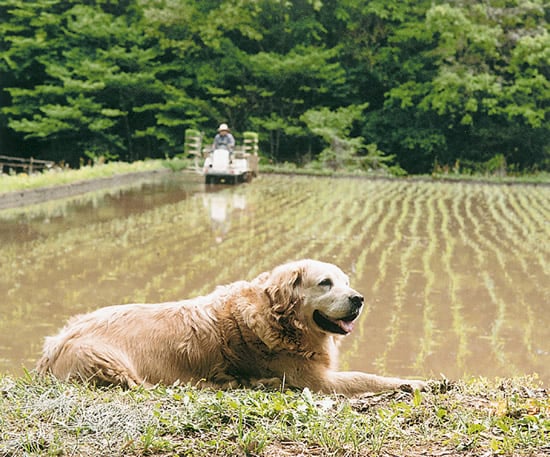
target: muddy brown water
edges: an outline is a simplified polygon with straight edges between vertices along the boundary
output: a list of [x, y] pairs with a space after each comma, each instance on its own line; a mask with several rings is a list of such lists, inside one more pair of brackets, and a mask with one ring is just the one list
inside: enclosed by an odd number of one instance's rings
[[457, 378], [467, 376], [514, 376], [537, 373], [546, 386], [550, 381], [550, 187], [384, 181], [298, 177], [263, 176], [249, 184], [233, 187], [205, 186], [199, 176], [174, 174], [132, 186], [0, 212], [0, 372], [18, 375], [34, 367], [45, 336], [56, 332], [71, 315], [118, 303], [171, 301], [208, 293], [219, 284], [250, 278], [283, 262], [308, 257], [335, 263], [350, 275], [352, 286], [366, 296], [366, 307], [353, 333], [342, 344], [341, 367], [390, 375]]

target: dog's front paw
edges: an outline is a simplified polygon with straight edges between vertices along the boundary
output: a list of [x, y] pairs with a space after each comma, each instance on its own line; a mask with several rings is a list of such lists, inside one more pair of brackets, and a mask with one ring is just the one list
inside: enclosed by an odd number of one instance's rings
[[420, 380], [406, 380], [400, 387], [400, 389], [408, 392], [412, 392], [416, 390], [423, 391], [427, 391], [428, 389], [428, 382]]
[[268, 378], [254, 379], [250, 381], [251, 386], [256, 387], [271, 389], [279, 389], [283, 386], [283, 382], [280, 378], [274, 377], [272, 378]]

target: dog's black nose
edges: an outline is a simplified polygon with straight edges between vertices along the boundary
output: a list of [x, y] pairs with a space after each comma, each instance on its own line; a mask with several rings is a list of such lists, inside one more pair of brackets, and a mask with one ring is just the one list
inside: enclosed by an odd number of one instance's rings
[[349, 298], [351, 303], [357, 312], [362, 306], [364, 301], [364, 300], [363, 296], [359, 295], [354, 295]]

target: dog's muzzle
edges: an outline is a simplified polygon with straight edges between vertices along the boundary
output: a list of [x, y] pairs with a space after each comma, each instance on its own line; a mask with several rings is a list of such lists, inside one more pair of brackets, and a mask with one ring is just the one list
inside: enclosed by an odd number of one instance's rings
[[332, 318], [318, 310], [315, 310], [313, 314], [313, 318], [316, 324], [323, 330], [332, 333], [343, 335], [347, 335], [353, 330], [354, 322], [360, 313], [365, 299], [359, 295], [354, 295], [349, 297], [349, 313], [343, 317], [337, 318]]

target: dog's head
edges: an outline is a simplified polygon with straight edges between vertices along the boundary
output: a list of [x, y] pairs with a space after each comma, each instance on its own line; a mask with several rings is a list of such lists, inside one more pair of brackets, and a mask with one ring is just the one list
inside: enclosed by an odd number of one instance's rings
[[272, 311], [283, 328], [297, 332], [304, 331], [335, 335], [346, 335], [352, 331], [354, 322], [360, 314], [363, 306], [363, 297], [349, 285], [349, 278], [335, 265], [318, 261], [306, 259], [276, 267], [271, 273], [262, 275], [258, 278], [270, 299]]

